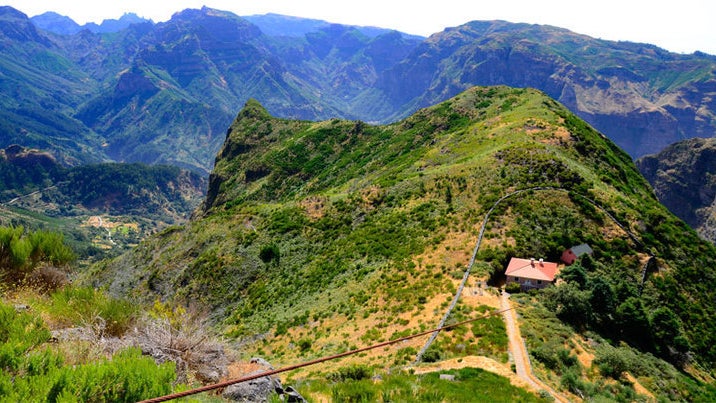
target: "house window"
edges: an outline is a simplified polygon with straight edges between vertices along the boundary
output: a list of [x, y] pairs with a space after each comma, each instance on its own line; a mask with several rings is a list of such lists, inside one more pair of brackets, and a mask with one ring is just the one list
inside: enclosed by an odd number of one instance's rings
[[537, 280], [537, 284], [542, 284], [542, 280]]

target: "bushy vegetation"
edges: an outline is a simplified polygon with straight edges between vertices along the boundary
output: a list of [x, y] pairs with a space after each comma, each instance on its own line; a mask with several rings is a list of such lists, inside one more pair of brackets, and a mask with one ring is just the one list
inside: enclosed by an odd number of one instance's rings
[[62, 356], [47, 345], [51, 334], [40, 318], [30, 313], [17, 313], [14, 307], [0, 302], [0, 385], [0, 398], [4, 401], [105, 401], [132, 402], [169, 393], [175, 378], [173, 363], [158, 365], [150, 358], [141, 356], [141, 351], [134, 349], [126, 350], [114, 355], [111, 359], [101, 359], [95, 362], [72, 366], [64, 365]]
[[[543, 380], [551, 380], [560, 387], [584, 399], [599, 399], [604, 398], [620, 401], [632, 401], [646, 398], [638, 395], [628, 375], [632, 376], [658, 399], [674, 400], [709, 401], [713, 399], [716, 388], [700, 380], [694, 379], [671, 364], [650, 353], [644, 353], [623, 343], [612, 344], [598, 334], [590, 331], [575, 335], [573, 329], [558, 319], [556, 315], [540, 302], [541, 296], [530, 296], [522, 293], [518, 298], [519, 311], [525, 322], [521, 329], [529, 350], [535, 370]], [[594, 357], [590, 367], [585, 367], [577, 357], [578, 354], [589, 354]]]
[[[74, 260], [75, 256], [71, 249], [65, 245], [63, 236], [57, 233], [42, 231], [26, 232], [24, 228], [20, 227], [0, 227], [0, 276], [5, 282], [14, 286], [21, 285], [32, 280], [39, 281], [43, 280], [38, 276], [32, 277], [41, 265], [51, 265], [57, 268], [61, 268]], [[54, 286], [52, 279], [48, 279], [48, 283], [38, 284], [41, 288]]]
[[[544, 291], [541, 297], [544, 305], [549, 309], [556, 313], [557, 317], [579, 329], [592, 329], [611, 339], [623, 340], [648, 351], [652, 351], [673, 362], [682, 365], [688, 360], [686, 354], [690, 348], [682, 322], [670, 308], [662, 305], [648, 312], [644, 300], [640, 297], [638, 279], [617, 274], [626, 270], [609, 270], [600, 262], [587, 258], [589, 272], [579, 263], [567, 267], [559, 274], [565, 283]], [[612, 265], [620, 264], [613, 261]]]
[[138, 316], [139, 307], [127, 300], [110, 297], [105, 292], [86, 287], [67, 286], [50, 294], [48, 299], [41, 299], [36, 303], [49, 315], [49, 319], [57, 326], [64, 327], [74, 327], [89, 326], [103, 336], [112, 337], [119, 337], [128, 331]]
[[364, 365], [352, 365], [354, 366], [342, 367], [338, 369], [338, 370], [327, 375], [326, 379], [333, 382], [358, 381], [371, 378], [373, 372], [372, 369]]
[[[548, 401], [524, 390], [511, 385], [508, 379], [480, 369], [469, 368], [464, 369], [419, 375], [413, 375], [402, 373], [382, 374], [377, 381], [366, 378], [355, 379], [351, 378], [337, 383], [332, 380], [328, 383], [317, 380], [307, 380], [298, 385], [298, 389], [304, 397], [310, 398], [314, 393], [331, 396], [334, 401], [368, 402], [419, 401], [433, 402], [440, 401], [458, 402], [475, 401], [504, 401], [543, 402]], [[454, 376], [455, 380], [440, 379], [440, 374], [446, 374]]]

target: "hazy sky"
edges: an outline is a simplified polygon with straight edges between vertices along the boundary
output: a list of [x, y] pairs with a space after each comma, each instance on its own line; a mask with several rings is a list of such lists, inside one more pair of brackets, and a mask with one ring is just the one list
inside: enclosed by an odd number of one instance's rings
[[510, 21], [554, 25], [597, 38], [651, 43], [674, 52], [689, 53], [697, 50], [716, 55], [716, 0], [685, 0], [673, 1], [651, 0], [603, 0], [599, 1], [551, 0], [440, 0], [422, 1], [360, 0], [356, 1], [304, 0], [192, 0], [157, 1], [151, 0], [94, 1], [82, 0], [5, 0], [4, 5], [10, 5], [31, 16], [48, 11], [54, 11], [70, 17], [79, 23], [98, 22], [108, 18], [117, 18], [125, 12], [133, 12], [157, 22], [168, 20], [173, 13], [188, 8], [199, 8], [203, 5], [213, 8], [230, 11], [242, 16], [255, 14], [274, 13], [327, 20], [336, 23], [377, 26], [425, 36], [441, 31], [446, 27], [456, 26], [472, 20], [500, 19]]

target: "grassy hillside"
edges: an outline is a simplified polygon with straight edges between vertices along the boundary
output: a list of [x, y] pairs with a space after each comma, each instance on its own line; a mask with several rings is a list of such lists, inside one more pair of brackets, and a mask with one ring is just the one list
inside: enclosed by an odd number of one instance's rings
[[[501, 201], [492, 214], [467, 287], [450, 321], [473, 316], [497, 307], [496, 290], [483, 284], [500, 285], [510, 255], [557, 260], [563, 249], [586, 241], [596, 250], [593, 258], [565, 278], [564, 284], [532, 298], [544, 320], [523, 323], [523, 332], [536, 332], [534, 348], [550, 349], [543, 324], [555, 323], [603, 345], [631, 345], [669, 369], [666, 360], [690, 373], [663, 370], [663, 377], [683, 386], [674, 392], [677, 399], [702, 395], [701, 377], [710, 373], [716, 360], [713, 339], [715, 249], [660, 205], [626, 153], [540, 91], [502, 87], [477, 87], [392, 125], [372, 126], [359, 121], [306, 122], [273, 118], [255, 101], [248, 102], [231, 127], [212, 174], [203, 216], [182, 227], [172, 227], [144, 242], [132, 252], [92, 268], [84, 281], [107, 286], [110, 292], [150, 301], [159, 298], [206, 307], [227, 337], [240, 341], [247, 354], [261, 354], [275, 363], [290, 363], [433, 328], [445, 311], [468, 264], [485, 214], [500, 198], [519, 190], [527, 190]], [[432, 360], [459, 360], [482, 355], [499, 368], [507, 363], [504, 327], [496, 325], [474, 326], [442, 334], [429, 355]], [[572, 376], [589, 385], [587, 396], [637, 396], [632, 381], [613, 386], [609, 379], [622, 377], [598, 366], [599, 359], [593, 365], [569, 366], [569, 372], [556, 366], [547, 367], [555, 376], [553, 386], [578, 397]], [[412, 362], [421, 342], [356, 358], [361, 364], [383, 368]], [[565, 335], [562, 361], [571, 362], [577, 346]], [[655, 257], [642, 281], [642, 271], [651, 254]], [[648, 373], [631, 371], [638, 384]], [[583, 346], [594, 354], [597, 344]], [[605, 297], [609, 304], [597, 305]]]

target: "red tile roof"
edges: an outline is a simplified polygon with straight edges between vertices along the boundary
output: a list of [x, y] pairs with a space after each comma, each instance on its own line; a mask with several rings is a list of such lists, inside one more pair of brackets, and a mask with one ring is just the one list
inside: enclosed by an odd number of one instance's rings
[[506, 275], [515, 277], [547, 281], [552, 282], [557, 272], [558, 264], [550, 262], [540, 261], [532, 259], [526, 259], [516, 258], [512, 257], [506, 270]]

